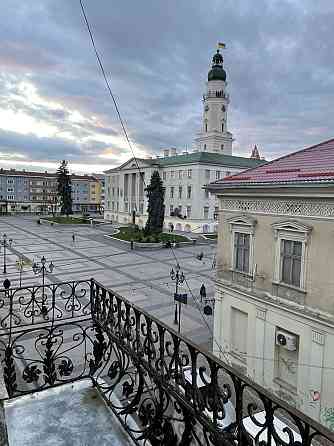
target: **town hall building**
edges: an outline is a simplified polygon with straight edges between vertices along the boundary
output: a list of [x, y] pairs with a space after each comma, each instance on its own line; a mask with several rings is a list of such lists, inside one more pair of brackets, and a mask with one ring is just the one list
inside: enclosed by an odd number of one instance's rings
[[223, 67], [223, 58], [218, 49], [212, 60], [212, 67], [208, 74], [207, 88], [203, 98], [203, 115], [201, 131], [195, 139], [194, 150], [190, 152], [180, 152], [176, 148], [164, 149], [162, 155], [155, 158], [139, 159], [132, 158], [120, 166], [105, 172], [105, 220], [126, 223], [132, 222], [134, 217], [137, 224], [141, 227], [145, 225], [147, 218], [147, 199], [144, 186], [149, 184], [151, 176], [155, 170], [158, 170], [165, 186], [165, 229], [173, 226], [175, 230], [190, 232], [213, 232], [217, 231], [218, 202], [215, 196], [202, 187], [211, 182], [240, 172], [246, 169], [261, 165], [266, 162], [261, 159], [255, 145], [250, 158], [233, 156], [232, 151], [233, 136], [228, 129], [228, 108], [230, 100], [227, 90], [226, 73]]

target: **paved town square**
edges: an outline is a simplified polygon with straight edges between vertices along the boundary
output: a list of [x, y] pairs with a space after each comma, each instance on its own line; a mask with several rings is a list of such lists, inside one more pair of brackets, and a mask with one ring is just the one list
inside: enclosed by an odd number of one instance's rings
[[[117, 292], [168, 325], [176, 329], [174, 322], [174, 298], [175, 284], [170, 277], [170, 270], [176, 266], [176, 260], [172, 250], [163, 248], [153, 250], [149, 249], [131, 250], [130, 245], [114, 240], [107, 236], [114, 230], [111, 225], [92, 226], [80, 225], [61, 225], [37, 224], [37, 217], [0, 217], [0, 234], [5, 234], [13, 240], [11, 247], [6, 249], [7, 274], [1, 273], [3, 280], [8, 277], [12, 287], [19, 287], [19, 272], [16, 263], [22, 254], [26, 260], [22, 275], [22, 286], [29, 286], [41, 283], [41, 275], [35, 275], [31, 266], [34, 261], [38, 263], [44, 255], [48, 264], [52, 261], [54, 265], [53, 273], [46, 275], [45, 284], [94, 278], [105, 286]], [[200, 287], [204, 282], [208, 299], [213, 298], [215, 271], [212, 266], [216, 248], [216, 244], [200, 245], [178, 247], [174, 251], [178, 261], [187, 281], [180, 286], [180, 292], [188, 292], [188, 304], [182, 306], [181, 333], [203, 347], [211, 349], [213, 316], [204, 316], [199, 294]], [[201, 251], [204, 255], [201, 262], [196, 257]], [[0, 258], [3, 267], [3, 246]], [[187, 287], [191, 289], [192, 295]]]

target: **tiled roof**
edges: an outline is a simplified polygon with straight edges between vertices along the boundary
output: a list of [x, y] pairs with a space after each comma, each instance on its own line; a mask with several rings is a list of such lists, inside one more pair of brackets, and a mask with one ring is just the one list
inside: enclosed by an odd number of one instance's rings
[[209, 188], [213, 189], [243, 185], [271, 184], [302, 183], [309, 183], [330, 182], [334, 181], [334, 139], [332, 139], [313, 146], [309, 147], [274, 160], [266, 164], [223, 179], [210, 184]]
[[[137, 158], [137, 161], [142, 161], [146, 163], [163, 167], [179, 165], [200, 163], [205, 164], [223, 165], [227, 167], [244, 168], [249, 168], [261, 165], [267, 162], [264, 160], [259, 160], [236, 156], [212, 153], [210, 152], [194, 152], [180, 155], [157, 158], [149, 159], [145, 159]], [[105, 171], [106, 174], [111, 173], [114, 171], [119, 170], [122, 166]]]

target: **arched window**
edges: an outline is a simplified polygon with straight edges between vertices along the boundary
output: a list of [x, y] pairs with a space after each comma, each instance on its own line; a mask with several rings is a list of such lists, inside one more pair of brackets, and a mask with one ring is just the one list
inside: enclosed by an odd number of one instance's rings
[[221, 127], [221, 131], [224, 132], [224, 122], [222, 122]]

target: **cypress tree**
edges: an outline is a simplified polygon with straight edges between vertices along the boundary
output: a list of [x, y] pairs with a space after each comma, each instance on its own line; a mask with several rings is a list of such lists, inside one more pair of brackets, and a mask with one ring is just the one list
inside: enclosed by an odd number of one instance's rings
[[151, 177], [150, 183], [145, 190], [147, 194], [148, 200], [148, 219], [146, 223], [145, 230], [146, 234], [153, 233], [158, 233], [162, 232], [163, 226], [165, 209], [164, 200], [165, 189], [162, 181], [158, 171], [154, 171]]
[[63, 160], [60, 165], [57, 171], [58, 193], [60, 203], [61, 207], [61, 214], [69, 215], [72, 214], [72, 207], [71, 184], [71, 179], [68, 168], [68, 161]]

